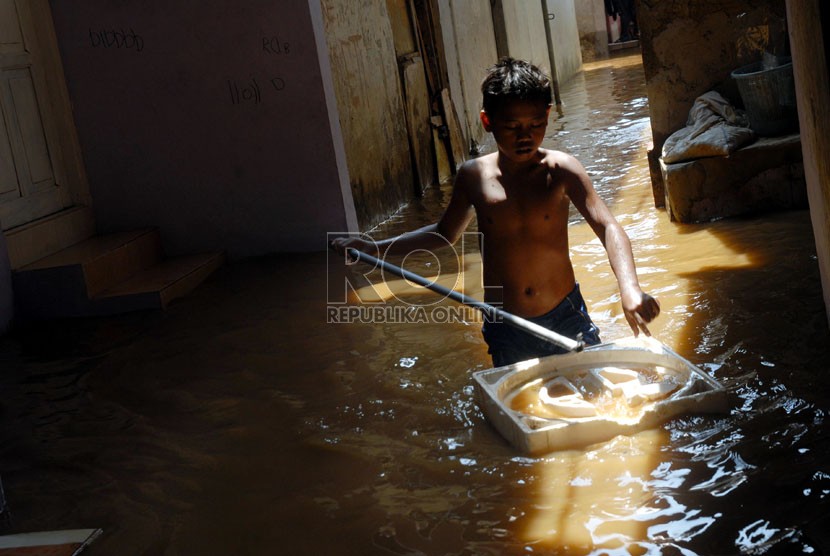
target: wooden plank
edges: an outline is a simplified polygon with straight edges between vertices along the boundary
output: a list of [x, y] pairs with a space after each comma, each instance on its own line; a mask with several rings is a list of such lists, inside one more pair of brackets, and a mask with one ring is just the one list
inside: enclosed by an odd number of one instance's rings
[[448, 81], [443, 39], [439, 20], [437, 16], [439, 9], [435, 0], [413, 0], [413, 9], [416, 28], [420, 41], [420, 48], [425, 60], [427, 74], [430, 87], [431, 98], [436, 98], [439, 91], [447, 86]]
[[421, 191], [436, 182], [436, 176], [435, 165], [433, 156], [429, 98], [424, 69], [423, 61], [420, 55], [416, 55], [409, 58], [402, 69], [405, 95], [405, 106], [411, 149], [414, 159], [418, 185]]
[[432, 128], [433, 144], [435, 149], [437, 173], [439, 183], [443, 183], [452, 178], [453, 170], [451, 166], [449, 154], [447, 151], [445, 143], [440, 136], [439, 129], [435, 127]]
[[418, 50], [410, 18], [407, 0], [386, 0], [388, 17], [391, 25], [396, 54], [398, 58]]
[[441, 105], [444, 121], [448, 128], [449, 136], [451, 147], [450, 151], [452, 155], [452, 167], [456, 169], [466, 160], [466, 151], [463, 137], [458, 119], [451, 99], [449, 95], [449, 90], [445, 88], [441, 92]]

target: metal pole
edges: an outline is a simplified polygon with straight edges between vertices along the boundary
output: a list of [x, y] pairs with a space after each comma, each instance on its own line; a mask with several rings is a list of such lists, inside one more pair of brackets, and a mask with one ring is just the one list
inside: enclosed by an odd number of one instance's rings
[[555, 103], [557, 105], [562, 105], [558, 79], [556, 72], [556, 66], [554, 49], [551, 32], [550, 24], [555, 18], [555, 14], [548, 12], [547, 0], [541, 0], [542, 10], [543, 10], [545, 31], [550, 61], [551, 71], [551, 77], [553, 88]]
[[488, 304], [469, 297], [462, 293], [445, 287], [416, 274], [352, 248], [347, 248], [346, 253], [353, 259], [368, 263], [417, 284], [458, 302], [478, 309], [489, 319], [500, 319], [537, 337], [547, 341], [569, 351], [582, 351], [585, 343], [561, 335], [530, 321]]

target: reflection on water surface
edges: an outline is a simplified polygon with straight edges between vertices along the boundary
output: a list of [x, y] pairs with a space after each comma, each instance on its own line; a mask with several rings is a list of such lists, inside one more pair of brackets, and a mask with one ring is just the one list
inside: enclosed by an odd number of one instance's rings
[[[549, 126], [547, 146], [575, 153], [632, 238], [643, 285], [660, 298], [664, 312], [651, 328], [656, 337], [730, 387], [732, 411], [722, 416], [685, 416], [662, 427], [579, 450], [529, 458], [515, 452], [484, 420], [474, 398], [471, 372], [491, 366], [476, 322], [326, 324], [327, 253], [257, 259], [229, 265], [203, 287], [162, 314], [142, 314], [42, 326], [0, 340], [3, 421], [0, 469], [11, 513], [9, 532], [102, 526], [106, 533], [87, 551], [91, 555], [128, 554], [818, 554], [830, 552], [830, 454], [827, 422], [830, 346], [808, 213], [795, 212], [684, 226], [668, 222], [665, 213], [654, 209], [645, 154], [650, 134], [642, 68], [635, 56], [592, 65], [561, 90], [564, 104]], [[599, 242], [574, 214], [570, 231], [574, 262], [583, 293], [606, 341], [628, 335], [615, 283]], [[420, 226], [438, 217], [450, 191], [446, 187], [428, 192], [374, 232], [381, 236]], [[391, 303], [436, 303], [435, 295], [400, 285]], [[476, 294], [479, 259], [468, 259], [468, 293]], [[413, 272], [437, 274], [435, 259], [412, 260]]]

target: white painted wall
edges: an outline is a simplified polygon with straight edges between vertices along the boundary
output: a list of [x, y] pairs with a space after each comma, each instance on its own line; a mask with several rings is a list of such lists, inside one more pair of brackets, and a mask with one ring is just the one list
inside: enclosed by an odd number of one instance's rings
[[541, 0], [501, 0], [501, 10], [504, 20], [504, 28], [506, 32], [506, 43], [507, 50], [505, 54], [517, 59], [527, 60], [550, 74], [551, 66], [545, 28], [545, 23]]
[[[321, 67], [327, 59], [319, 0], [283, 2], [248, 0], [244, 2], [171, 0], [161, 4], [91, 0], [81, 3], [52, 2], [53, 15], [77, 129], [88, 175], [98, 229], [107, 232], [157, 225], [168, 254], [224, 249], [232, 258], [282, 251], [325, 250], [327, 231], [347, 231], [356, 225], [347, 174], [343, 166], [343, 147], [332, 102], [330, 76]], [[106, 42], [122, 29], [130, 34], [127, 40]]]
[[496, 63], [498, 59], [490, 3], [480, 0], [438, 0], [443, 39], [446, 52], [451, 95], [467, 141], [474, 141], [480, 143], [485, 134], [479, 119], [479, 114], [482, 104], [480, 87], [487, 69]]
[[[487, 69], [498, 60], [498, 53], [491, 3], [478, 0], [438, 0], [442, 30], [446, 52], [451, 95], [453, 99], [467, 139], [480, 142], [484, 134], [478, 115], [481, 108], [480, 84]], [[549, 71], [551, 66], [541, 1], [547, 1], [549, 12], [556, 16], [550, 23], [555, 54], [556, 76], [561, 84], [582, 70], [582, 58], [576, 20], [575, 0], [500, 0], [494, 12], [504, 20], [506, 55], [529, 60]]]
[[549, 22], [554, 51], [556, 71], [556, 77], [560, 85], [565, 83], [582, 69], [582, 57], [576, 15], [575, 0], [546, 0], [549, 13], [554, 14], [555, 18]]

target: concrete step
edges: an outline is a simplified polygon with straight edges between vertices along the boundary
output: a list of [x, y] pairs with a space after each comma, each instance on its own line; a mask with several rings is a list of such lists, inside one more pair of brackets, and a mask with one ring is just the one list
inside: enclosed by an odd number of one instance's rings
[[13, 273], [16, 316], [21, 320], [117, 314], [129, 311], [166, 308], [171, 301], [192, 291], [225, 261], [222, 253], [191, 255], [164, 260], [158, 230], [150, 229], [94, 237], [30, 264]]
[[161, 261], [162, 257], [162, 248], [159, 232], [154, 228], [134, 231], [95, 236], [25, 266], [18, 270], [18, 274], [38, 274], [41, 281], [51, 281], [81, 277], [88, 298], [93, 297], [102, 291], [124, 281], [132, 275]]
[[93, 303], [100, 307], [109, 306], [115, 307], [122, 306], [129, 310], [134, 306], [140, 309], [150, 308], [165, 309], [170, 302], [191, 292], [224, 263], [224, 253], [205, 253], [172, 258], [161, 262], [134, 275], [127, 280], [104, 291], [92, 299]]

